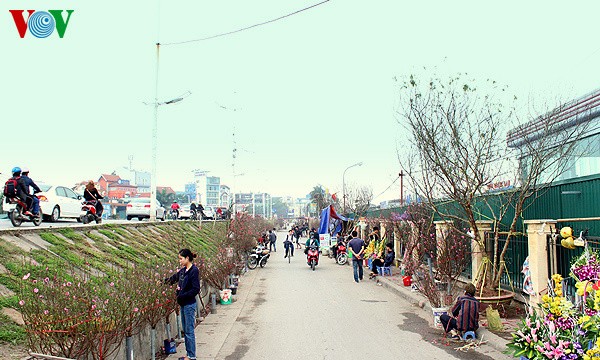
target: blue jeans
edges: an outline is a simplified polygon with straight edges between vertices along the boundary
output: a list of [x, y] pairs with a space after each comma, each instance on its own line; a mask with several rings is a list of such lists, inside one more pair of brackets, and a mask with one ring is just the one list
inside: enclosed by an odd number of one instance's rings
[[197, 304], [195, 302], [188, 305], [181, 306], [181, 318], [182, 326], [184, 333], [185, 346], [188, 358], [192, 359], [196, 359], [195, 327], [195, 323], [196, 309]]
[[285, 251], [287, 257], [289, 255], [293, 256], [294, 252], [294, 247], [292, 242], [286, 242], [288, 241], [284, 242], [285, 247]]
[[363, 262], [362, 260], [358, 260], [353, 258], [353, 267], [354, 279], [357, 283], [358, 281], [363, 279], [363, 268], [362, 264]]

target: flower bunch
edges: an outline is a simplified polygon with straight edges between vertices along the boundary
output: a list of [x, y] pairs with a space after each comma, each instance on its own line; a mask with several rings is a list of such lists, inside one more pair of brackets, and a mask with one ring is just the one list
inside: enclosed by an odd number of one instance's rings
[[583, 313], [564, 297], [562, 284], [563, 280], [562, 275], [556, 274], [551, 277], [548, 294], [542, 296], [542, 301], [537, 310], [530, 306], [527, 311], [527, 315], [517, 330], [512, 334], [513, 338], [508, 346], [516, 357], [524, 356], [529, 359], [557, 359], [561, 360], [580, 359], [584, 354], [583, 344], [588, 344], [593, 335], [588, 329], [594, 326], [591, 317]]
[[596, 281], [600, 279], [600, 265], [598, 262], [598, 254], [586, 248], [582, 254], [574, 261], [571, 267], [571, 275], [575, 280], [579, 282], [586, 281]]
[[563, 277], [558, 274], [553, 275], [549, 284], [548, 294], [544, 295], [537, 311], [530, 307], [526, 317], [519, 328], [512, 334], [513, 338], [508, 346], [516, 357], [523, 356], [529, 359], [557, 359], [561, 360], [576, 359], [600, 359], [600, 280], [600, 267], [598, 266], [596, 254], [586, 249], [582, 255], [572, 264], [571, 275], [576, 281], [577, 294], [583, 299], [575, 305], [564, 296], [563, 289]]

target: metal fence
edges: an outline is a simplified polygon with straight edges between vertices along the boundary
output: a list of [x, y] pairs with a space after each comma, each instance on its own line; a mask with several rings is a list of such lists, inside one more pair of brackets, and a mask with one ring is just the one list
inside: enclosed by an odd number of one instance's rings
[[[510, 239], [504, 259], [506, 267], [503, 270], [503, 274], [500, 280], [500, 286], [505, 289], [518, 292], [523, 290], [524, 275], [522, 272], [522, 267], [524, 262], [528, 255], [528, 241], [526, 235], [522, 234], [514, 235]], [[494, 244], [493, 233], [488, 233], [486, 239], [486, 251], [489, 255], [491, 261], [494, 261], [493, 256], [493, 246]], [[499, 261], [499, 256], [507, 241], [507, 234], [500, 234], [498, 241], [498, 248], [497, 261]]]
[[[574, 297], [576, 292], [575, 283], [576, 281], [570, 277], [570, 271], [571, 265], [575, 259], [579, 258], [584, 251], [584, 247], [575, 247], [575, 249], [568, 249], [561, 246], [561, 236], [553, 237], [552, 235], [548, 235], [548, 244], [547, 248], [548, 254], [548, 279], [554, 274], [560, 274], [564, 279], [563, 291], [566, 296], [570, 298]], [[589, 249], [596, 251], [600, 251], [600, 241], [588, 239], [587, 242]]]

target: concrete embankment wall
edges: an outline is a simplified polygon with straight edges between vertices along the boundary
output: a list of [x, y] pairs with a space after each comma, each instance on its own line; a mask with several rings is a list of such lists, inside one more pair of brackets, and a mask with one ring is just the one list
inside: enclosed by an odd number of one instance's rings
[[[86, 276], [103, 276], [117, 273], [122, 269], [133, 264], [139, 264], [149, 257], [171, 261], [176, 264], [178, 250], [185, 247], [202, 254], [215, 248], [227, 231], [227, 222], [190, 222], [173, 222], [91, 225], [62, 228], [21, 228], [0, 231], [0, 337], [0, 341], [26, 344], [26, 333], [22, 318], [19, 312], [19, 300], [20, 283], [28, 268], [36, 266], [58, 269], [64, 266], [86, 273]], [[136, 359], [150, 359], [150, 326], [134, 337], [134, 353]], [[157, 326], [157, 351], [167, 336], [164, 319]], [[171, 336], [176, 338], [177, 326], [176, 318], [173, 313], [170, 318]], [[125, 343], [111, 358], [118, 359], [125, 359]], [[209, 300], [207, 295], [204, 304]]]

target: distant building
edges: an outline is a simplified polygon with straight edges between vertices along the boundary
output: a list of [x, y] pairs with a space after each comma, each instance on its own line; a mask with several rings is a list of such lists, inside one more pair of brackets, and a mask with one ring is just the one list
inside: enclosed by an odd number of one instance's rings
[[[221, 196], [220, 192], [221, 188], [220, 181], [220, 177], [212, 176], [206, 176], [206, 172], [197, 172], [195, 176], [195, 182], [194, 180], [195, 190], [195, 203], [201, 203], [203, 206], [214, 207], [220, 206], [220, 200]], [[189, 190], [193, 187], [189, 186]]]
[[150, 194], [151, 190], [150, 184], [151, 180], [151, 176], [150, 172], [140, 171], [124, 167], [118, 169], [113, 173], [119, 176], [123, 179], [129, 179], [130, 185], [137, 186], [137, 194]]
[[190, 201], [195, 203], [197, 202], [196, 193], [196, 184], [194, 183], [188, 183], [184, 185], [184, 192]]
[[[559, 146], [567, 146], [563, 143], [557, 143], [563, 138], [558, 134], [563, 133], [567, 134], [571, 132], [576, 134], [580, 131], [585, 133], [575, 137], [576, 142], [574, 152], [568, 155], [570, 159], [566, 162], [569, 166], [564, 169], [560, 169], [561, 174], [556, 178], [552, 178], [553, 174], [557, 171], [556, 166], [562, 165], [552, 164], [542, 174], [540, 182], [568, 180], [600, 174], [600, 88], [592, 92], [567, 102], [559, 107], [511, 130], [507, 136], [507, 145], [511, 148], [519, 149], [522, 156], [519, 160], [523, 179], [528, 176], [532, 155], [531, 151], [532, 145], [537, 145], [536, 141], [543, 137], [549, 137], [544, 149]], [[535, 147], [535, 152], [541, 150]]]
[[230, 187], [226, 185], [220, 185], [220, 202], [219, 206], [229, 208], [232, 202], [231, 191]]
[[102, 174], [97, 183], [97, 187], [102, 196], [109, 200], [127, 198], [134, 197], [138, 196], [137, 190], [137, 186], [130, 184], [129, 180], [121, 179], [118, 175], [112, 174]]
[[237, 193], [235, 196], [234, 212], [245, 212], [254, 216], [261, 216], [268, 219], [272, 218], [273, 213], [272, 208], [273, 202], [270, 194], [266, 193]]

